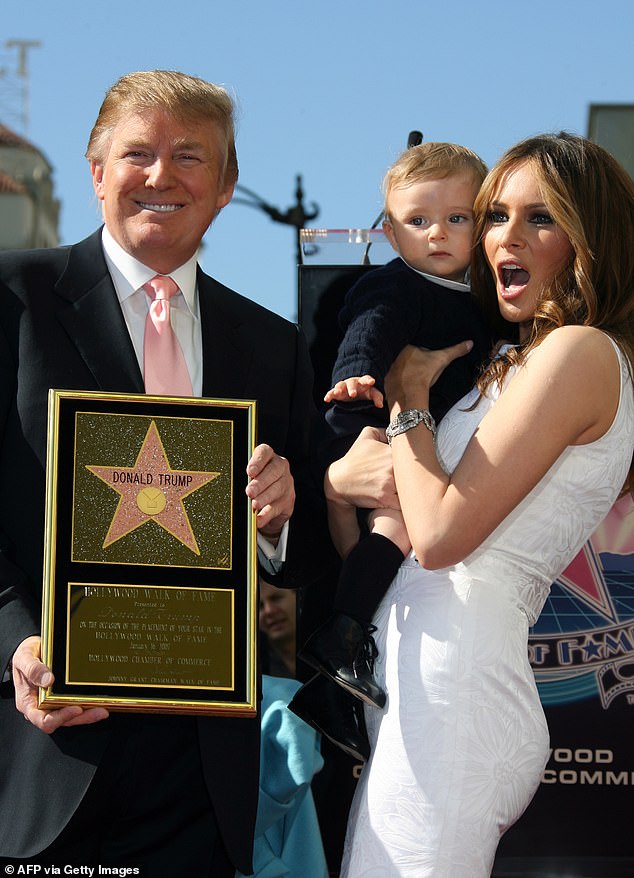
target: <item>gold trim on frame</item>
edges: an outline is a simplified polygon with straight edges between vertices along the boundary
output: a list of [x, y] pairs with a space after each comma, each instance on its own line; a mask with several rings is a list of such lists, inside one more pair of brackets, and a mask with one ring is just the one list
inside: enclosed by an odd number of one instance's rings
[[50, 390], [49, 399], [42, 635], [42, 658], [56, 676], [53, 685], [40, 691], [40, 705], [46, 708], [67, 705], [104, 706], [113, 711], [193, 713], [234, 716], [255, 716], [257, 704], [257, 558], [255, 516], [245, 492], [246, 466], [256, 444], [256, 402], [251, 400], [208, 399]]

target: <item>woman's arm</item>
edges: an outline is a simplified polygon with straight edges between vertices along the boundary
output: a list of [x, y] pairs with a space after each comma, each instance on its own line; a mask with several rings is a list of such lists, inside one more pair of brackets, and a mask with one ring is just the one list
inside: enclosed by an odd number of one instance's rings
[[345, 455], [331, 464], [326, 472], [324, 480], [324, 490], [327, 501], [337, 504], [347, 504], [353, 507], [365, 509], [389, 508], [398, 510], [399, 504], [394, 478], [391, 453], [385, 437], [385, 430], [374, 427], [364, 427], [351, 447]]
[[[441, 469], [436, 456], [431, 432], [422, 425], [393, 438], [392, 451], [396, 487], [412, 545], [421, 565], [432, 570], [457, 563], [476, 549], [535, 486], [568, 445], [586, 444], [600, 438], [608, 429], [617, 411], [620, 385], [619, 363], [608, 337], [591, 327], [567, 326], [553, 331], [528, 359], [481, 422], [451, 478]], [[409, 347], [397, 360], [385, 384], [393, 418], [399, 411], [428, 407], [430, 387], [446, 352], [425, 352]]]

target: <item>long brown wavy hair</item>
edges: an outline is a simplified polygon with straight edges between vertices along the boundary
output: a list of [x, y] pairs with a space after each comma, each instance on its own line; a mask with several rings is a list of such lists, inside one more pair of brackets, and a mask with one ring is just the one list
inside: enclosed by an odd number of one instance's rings
[[[477, 382], [482, 393], [494, 382], [502, 381], [512, 366], [523, 362], [528, 352], [540, 344], [553, 329], [568, 324], [593, 326], [609, 334], [627, 355], [631, 373], [634, 362], [634, 183], [618, 162], [602, 147], [580, 136], [562, 132], [558, 134], [543, 134], [522, 141], [506, 152], [487, 176], [475, 201], [475, 245], [472, 263], [472, 289], [501, 338], [516, 343], [518, 328], [502, 319], [497, 306], [495, 279], [485, 257], [483, 239], [489, 226], [491, 205], [509, 173], [528, 164], [535, 174], [545, 204], [553, 220], [566, 233], [575, 254], [568, 266], [548, 283], [541, 292], [527, 340], [492, 362]], [[632, 465], [626, 485], [627, 490], [634, 488], [634, 469]]]

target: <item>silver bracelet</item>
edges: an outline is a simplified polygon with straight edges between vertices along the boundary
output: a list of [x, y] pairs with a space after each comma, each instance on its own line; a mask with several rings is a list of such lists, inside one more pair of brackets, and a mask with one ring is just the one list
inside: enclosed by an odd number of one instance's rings
[[431, 433], [434, 438], [436, 434], [436, 425], [433, 417], [428, 410], [416, 409], [410, 409], [397, 414], [386, 429], [386, 435], [389, 445], [394, 437], [408, 431], [422, 422]]

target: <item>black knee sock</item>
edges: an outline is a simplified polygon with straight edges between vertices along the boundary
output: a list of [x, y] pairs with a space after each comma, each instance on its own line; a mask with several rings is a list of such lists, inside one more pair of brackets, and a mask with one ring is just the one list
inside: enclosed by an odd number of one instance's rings
[[404, 558], [403, 552], [390, 540], [379, 533], [372, 533], [362, 538], [345, 560], [342, 566], [334, 602], [335, 611], [348, 615], [364, 624], [370, 624], [375, 611], [388, 588]]

